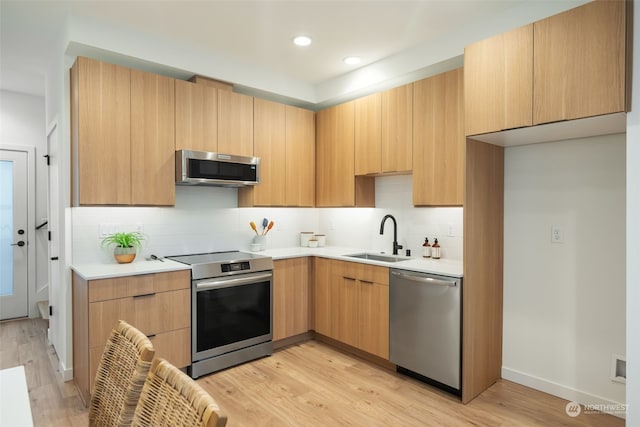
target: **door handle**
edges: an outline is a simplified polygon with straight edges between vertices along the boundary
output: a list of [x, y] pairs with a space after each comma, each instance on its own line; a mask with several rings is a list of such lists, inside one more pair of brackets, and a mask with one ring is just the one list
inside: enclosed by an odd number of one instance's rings
[[17, 246], [21, 247], [25, 246], [25, 242], [23, 241], [18, 241], [17, 243], [11, 244], [9, 245], [12, 246]]

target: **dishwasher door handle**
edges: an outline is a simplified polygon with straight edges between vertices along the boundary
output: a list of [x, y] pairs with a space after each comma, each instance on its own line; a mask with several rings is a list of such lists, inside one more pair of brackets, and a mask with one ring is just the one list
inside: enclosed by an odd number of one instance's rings
[[441, 279], [431, 277], [410, 275], [396, 271], [392, 271], [391, 274], [400, 278], [424, 284], [439, 286], [456, 287], [457, 283], [456, 281], [443, 280]]

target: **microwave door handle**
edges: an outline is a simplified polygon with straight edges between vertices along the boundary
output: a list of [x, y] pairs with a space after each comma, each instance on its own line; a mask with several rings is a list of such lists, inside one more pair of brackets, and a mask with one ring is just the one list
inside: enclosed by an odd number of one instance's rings
[[234, 286], [249, 284], [271, 279], [273, 275], [270, 273], [264, 273], [266, 274], [253, 275], [249, 277], [235, 278], [227, 278], [211, 281], [200, 282], [196, 284], [196, 291], [211, 290], [209, 289], [224, 288]]

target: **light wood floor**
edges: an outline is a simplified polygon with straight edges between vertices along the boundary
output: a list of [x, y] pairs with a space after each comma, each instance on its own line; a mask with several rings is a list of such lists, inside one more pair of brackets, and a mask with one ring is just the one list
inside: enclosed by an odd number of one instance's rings
[[[198, 379], [198, 383], [214, 397], [229, 417], [228, 427], [291, 426], [520, 426], [624, 426], [624, 420], [604, 414], [582, 414], [573, 419], [565, 414], [566, 401], [505, 380], [500, 381], [467, 405], [462, 405], [457, 398], [414, 380], [345, 354], [317, 341], [310, 341], [277, 352], [271, 356]], [[87, 426], [87, 410], [82, 405], [72, 382], [64, 383], [57, 369], [57, 361], [54, 349], [46, 344], [46, 328], [41, 319], [0, 322], [0, 369], [21, 365], [25, 367], [35, 426]]]

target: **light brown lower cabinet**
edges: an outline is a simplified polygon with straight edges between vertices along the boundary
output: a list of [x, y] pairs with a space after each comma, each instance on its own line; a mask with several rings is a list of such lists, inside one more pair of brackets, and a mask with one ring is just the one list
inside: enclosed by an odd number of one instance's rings
[[156, 350], [156, 356], [163, 357], [179, 368], [190, 365], [191, 313], [190, 270], [179, 271], [92, 280], [86, 280], [74, 273], [72, 278], [73, 296], [73, 362], [74, 378], [81, 397], [84, 403], [88, 405], [98, 366], [107, 340], [113, 328], [118, 320], [124, 320], [147, 335]]
[[276, 341], [305, 333], [310, 330], [309, 313], [309, 261], [307, 257], [301, 257], [274, 261], [273, 298], [273, 340]]
[[387, 360], [389, 356], [389, 269], [360, 263], [316, 258], [314, 290], [314, 328], [316, 332], [366, 352]]

